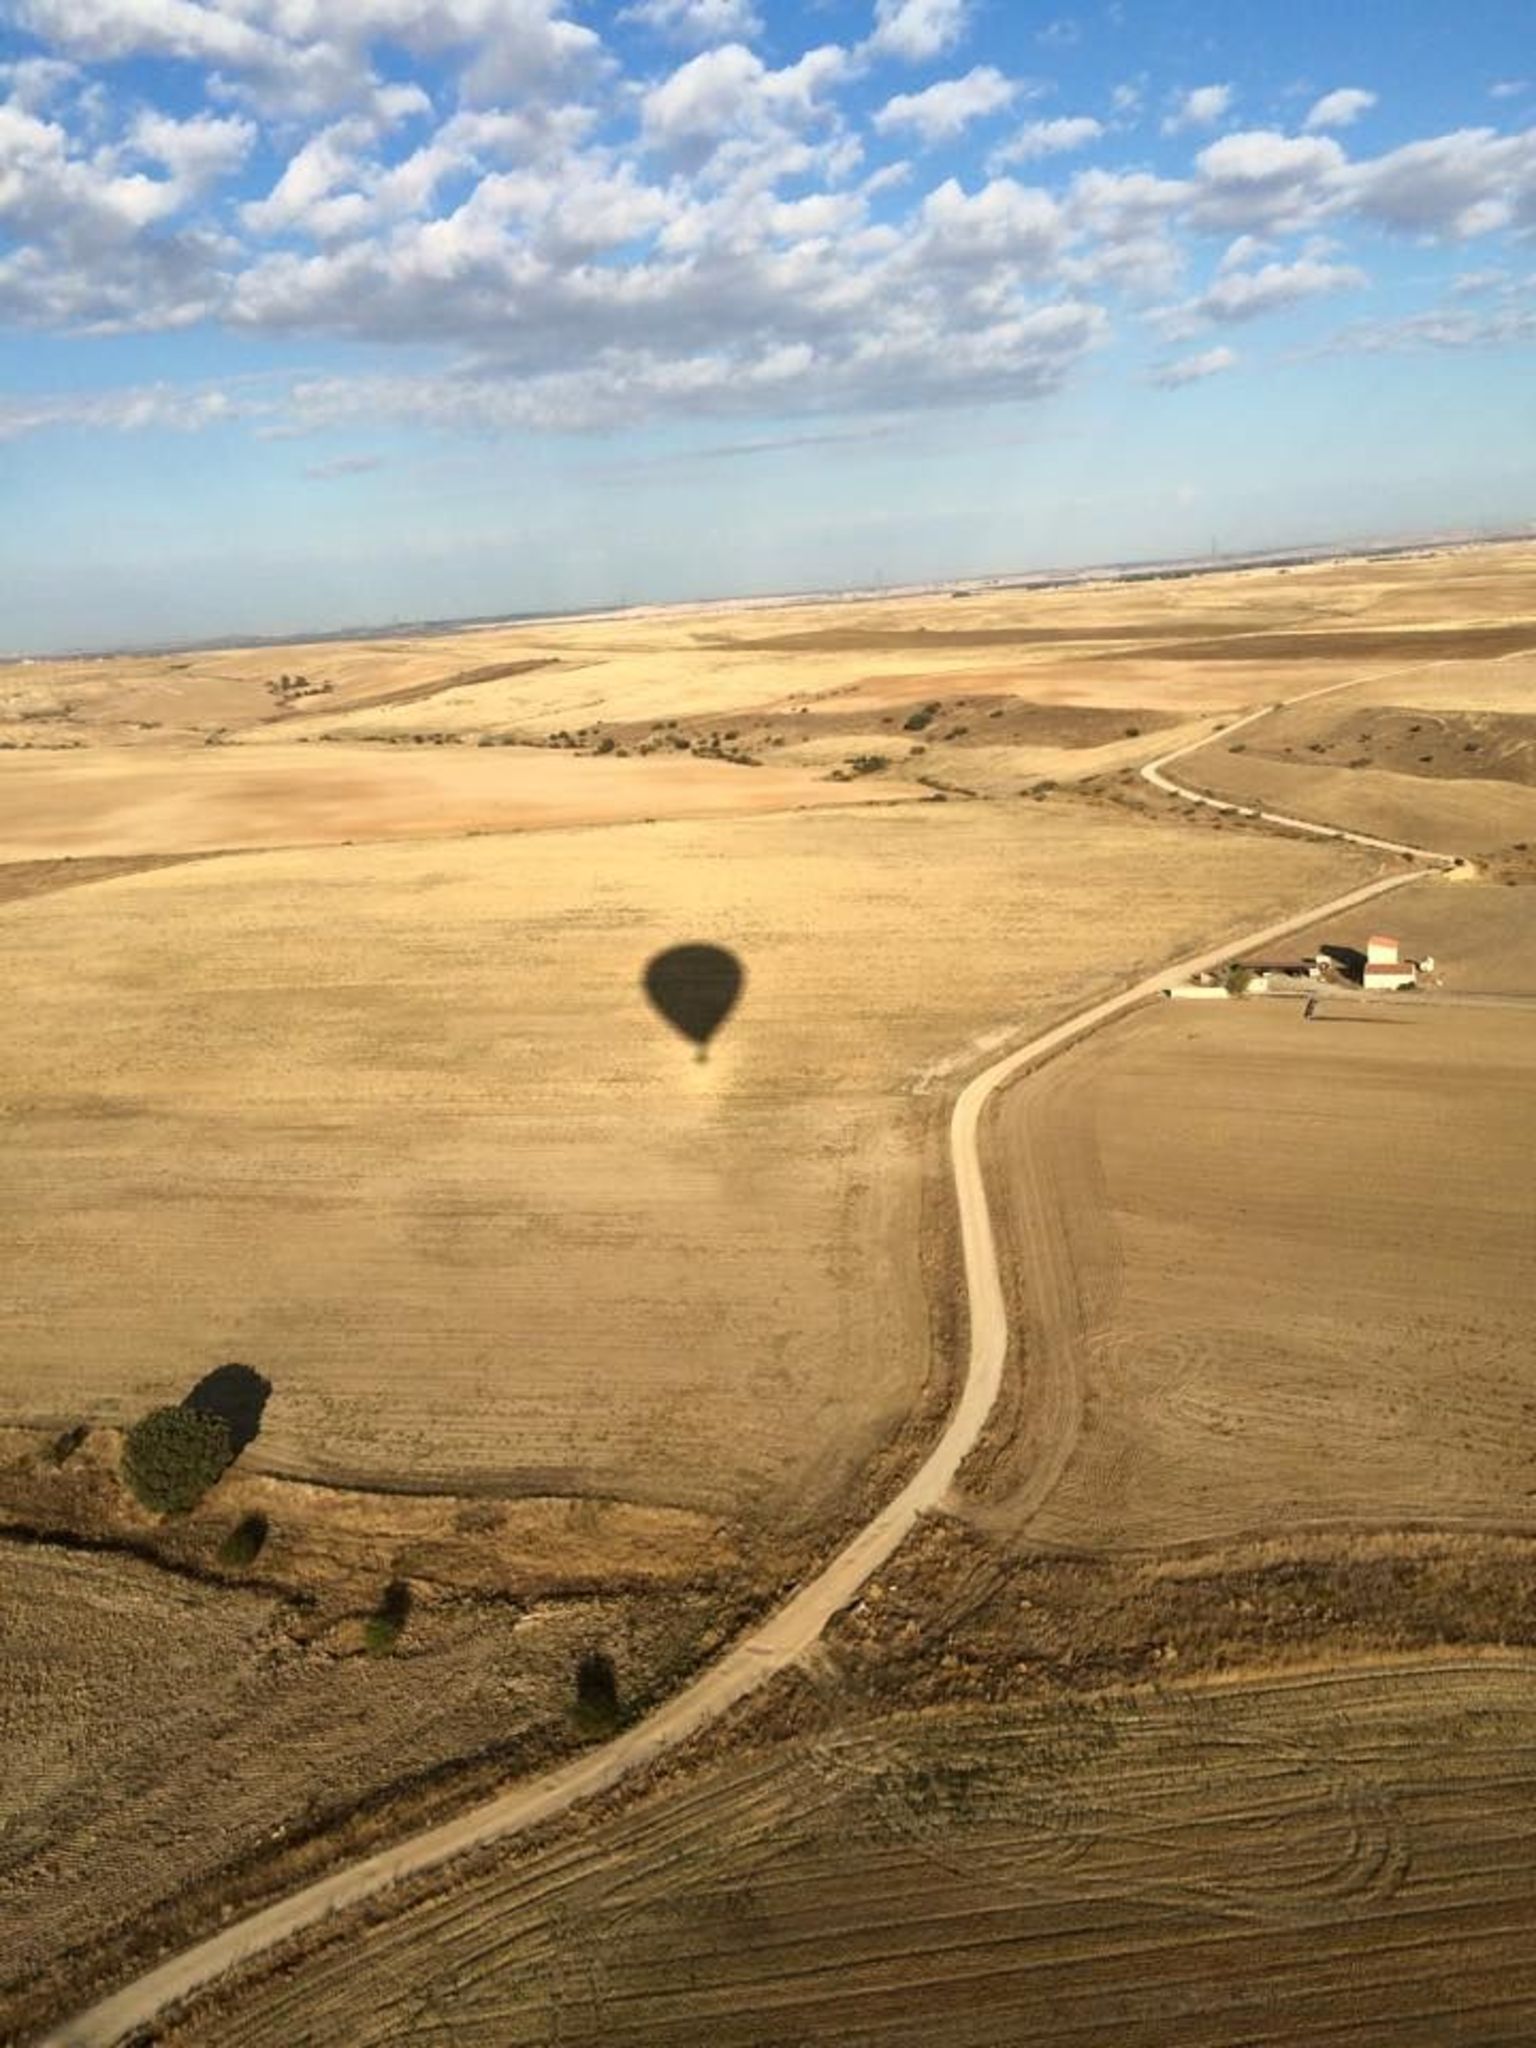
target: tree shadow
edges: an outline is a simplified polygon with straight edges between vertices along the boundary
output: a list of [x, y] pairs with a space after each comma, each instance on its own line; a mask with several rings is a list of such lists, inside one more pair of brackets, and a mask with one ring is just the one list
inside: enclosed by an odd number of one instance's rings
[[181, 1407], [217, 1416], [228, 1430], [233, 1456], [238, 1456], [258, 1435], [272, 1384], [256, 1370], [241, 1363], [226, 1363], [211, 1370], [184, 1396]]
[[578, 1664], [576, 1675], [575, 1719], [578, 1727], [589, 1736], [603, 1736], [613, 1732], [620, 1722], [620, 1704], [617, 1672], [612, 1658], [602, 1651], [592, 1650], [584, 1654]]

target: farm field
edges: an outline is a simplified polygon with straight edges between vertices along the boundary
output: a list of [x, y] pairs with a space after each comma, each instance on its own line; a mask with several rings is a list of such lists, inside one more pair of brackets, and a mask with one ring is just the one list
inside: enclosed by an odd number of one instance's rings
[[[981, 1493], [988, 1527], [1016, 1520], [1032, 1541], [1093, 1549], [1132, 1549], [1326, 1523], [1536, 1525], [1536, 1390], [1530, 1378], [1529, 1332], [1536, 1277], [1529, 1157], [1536, 1138], [1536, 1011], [1432, 1007], [1322, 1002], [1310, 1023], [1300, 1002], [1270, 997], [1217, 1006], [1166, 1004], [1083, 1047], [1005, 1097], [996, 1118], [995, 1185], [1009, 1232], [1025, 1421]], [[1429, 880], [1393, 902], [1394, 926], [1417, 935], [1418, 911], [1434, 895], [1454, 899], [1458, 927], [1475, 926], [1480, 897], [1502, 911], [1505, 891]]]
[[1536, 1719], [1529, 1658], [1491, 1655], [1074, 1699], [1030, 1700], [810, 1728], [797, 1741], [708, 1767], [542, 1849], [503, 1852], [450, 1893], [422, 1899], [368, 1931], [366, 1999], [358, 1999], [356, 1943], [338, 1938], [299, 1969], [189, 2015], [165, 2036], [169, 2048], [258, 2048], [344, 2037], [364, 2048], [412, 2042], [638, 2048], [707, 2040], [724, 2048], [919, 2047], [938, 2038], [959, 2048], [1166, 2048], [1325, 2041], [1346, 2048], [1482, 2048], [1527, 2042], [1536, 2023]]
[[1325, 820], [1347, 816], [1361, 830], [1473, 855], [1498, 853], [1518, 842], [1536, 840], [1536, 660], [1524, 654], [1491, 662], [1458, 662], [1411, 669], [1342, 694], [1287, 708], [1250, 728], [1231, 744], [1218, 739], [1180, 764], [1181, 778], [1189, 785], [1298, 816]]
[[591, 762], [529, 748], [462, 751], [317, 748], [286, 745], [252, 749], [91, 749], [28, 755], [0, 766], [5, 805], [0, 824], [0, 863], [209, 852], [622, 824], [659, 817], [727, 816], [923, 796], [921, 789], [864, 782], [841, 788], [799, 766], [764, 765], [751, 773], [678, 755], [657, 763], [626, 760]]
[[[770, 1524], [782, 1538], [832, 1510], [949, 1364], [934, 1351], [917, 1243], [941, 1098], [911, 1094], [915, 1075], [988, 1027], [1029, 1024], [1199, 941], [1370, 872], [1363, 856], [1250, 835], [1214, 871], [1194, 834], [1056, 804], [920, 806], [759, 819], [270, 854], [190, 864], [13, 905], [0, 922], [0, 966], [12, 995], [4, 1102], [19, 1143], [2, 1202], [9, 1282], [0, 1316], [0, 1403], [11, 1421], [119, 1423], [185, 1390], [214, 1357], [252, 1362], [275, 1389], [249, 1459], [264, 1469], [356, 1485], [619, 1496]], [[637, 981], [655, 950], [702, 934], [736, 948], [749, 976], [743, 1007], [705, 1066], [646, 1009]]]
[[[31, 2024], [170, 1941], [572, 1746], [571, 1673], [594, 1643], [618, 1657], [627, 1708], [662, 1695], [895, 1488], [944, 1412], [964, 1336], [943, 1134], [955, 1084], [1004, 1046], [1177, 957], [1341, 892], [1397, 863], [1118, 791], [1143, 760], [1209, 734], [1186, 779], [1275, 772], [1306, 814], [1431, 842], [1461, 803], [1481, 877], [1416, 883], [1385, 916], [1452, 991], [1536, 992], [1523, 841], [1530, 547], [1143, 585], [683, 613], [0, 670], [0, 1110], [9, 1148], [0, 1194], [0, 1583], [28, 1612], [4, 1729], [15, 1823], [0, 1851], [0, 1902], [22, 1931], [9, 1990]], [[1025, 2027], [1080, 2010], [1083, 2040], [1157, 2040], [1192, 1954], [1239, 1928], [1265, 1999], [1280, 1989], [1306, 1886], [1342, 1900], [1341, 1973], [1407, 1888], [1356, 1879], [1328, 1812], [1412, 1811], [1427, 1870], [1472, 1871], [1464, 1896], [1429, 1878], [1421, 1961], [1491, 2000], [1492, 1946], [1444, 1930], [1528, 1907], [1508, 1871], [1477, 1862], [1493, 1737], [1461, 1810], [1427, 1806], [1407, 1752], [1452, 1744], [1426, 1669], [1355, 1682], [1350, 1659], [1463, 1644], [1467, 1726], [1508, 1729], [1515, 1670], [1475, 1652], [1529, 1640], [1517, 1592], [1531, 1523], [1532, 1015], [1445, 1007], [1302, 1027], [1298, 1004], [1148, 1010], [1030, 1076], [1002, 1099], [987, 1138], [1018, 1356], [998, 1422], [951, 1506], [833, 1633], [803, 1742], [764, 1754], [808, 1816], [729, 1764], [622, 1808], [611, 1853], [624, 1906], [603, 1963], [572, 1910], [513, 1891], [485, 1976], [418, 1956], [416, 2004], [388, 1988], [427, 1921], [387, 1915], [350, 2039], [535, 2039], [556, 2004], [569, 2040], [838, 2041], [837, 1941], [881, 2042], [929, 2035], [946, 1984], [976, 2041], [1076, 2038]], [[271, 1379], [258, 1435], [201, 1509], [165, 1523], [126, 1503], [116, 1476], [121, 1427], [234, 1358]], [[1260, 756], [1308, 707], [1259, 723], [1232, 757], [1216, 728], [1275, 698], [1357, 677], [1400, 810], [1364, 815], [1368, 772]], [[704, 1063], [646, 1008], [639, 977], [658, 949], [706, 939], [740, 956], [746, 994]], [[755, 1878], [673, 1898], [665, 1815], [697, 1797], [721, 1848], [784, 1888], [760, 1925]], [[232, 2018], [229, 2039], [335, 2039], [341, 1984], [315, 1966]], [[1072, 1837], [1006, 1941], [976, 1870], [1024, 1850], [1019, 1815], [1047, 1812]], [[1104, 1729], [1151, 1804], [1121, 1810], [1073, 1734], [1041, 1783], [1036, 1750], [1051, 1716]], [[1301, 1870], [1283, 1909], [1232, 1907], [1245, 1847], [1275, 1824]], [[581, 1827], [486, 1874], [569, 1869], [576, 1902], [608, 1896], [566, 1859], [611, 1854]], [[1402, 770], [1405, 708], [1442, 721], [1445, 774]], [[361, 1654], [385, 1583], [409, 1589], [410, 1625], [392, 1655]], [[245, 1578], [217, 1561], [223, 1535], [254, 1513], [272, 1534]], [[1322, 1720], [1287, 1734], [1305, 1660], [1318, 1664]], [[1277, 1790], [1257, 1730], [1269, 1714], [1297, 1774]], [[474, 1940], [478, 1876], [439, 1905]], [[1496, 774], [1450, 774], [1475, 725]], [[1304, 731], [1353, 730], [1354, 690]], [[1424, 1596], [1390, 1626], [1400, 1573]], [[1207, 1706], [1231, 1731], [1190, 1746]]]

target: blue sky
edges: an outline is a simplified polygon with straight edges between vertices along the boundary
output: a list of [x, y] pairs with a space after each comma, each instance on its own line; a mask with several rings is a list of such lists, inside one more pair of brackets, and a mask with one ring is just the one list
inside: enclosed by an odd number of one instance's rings
[[1527, 0], [1094, 0], [627, 0], [0, 0], [0, 647], [15, 651], [983, 572], [1338, 538], [1519, 525], [1536, 518], [1536, 43]]

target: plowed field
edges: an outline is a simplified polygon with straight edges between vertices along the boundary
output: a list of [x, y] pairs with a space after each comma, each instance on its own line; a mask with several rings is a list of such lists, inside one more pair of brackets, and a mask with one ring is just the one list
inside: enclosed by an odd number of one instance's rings
[[1529, 1662], [1493, 1657], [1122, 1695], [1113, 1699], [903, 1717], [744, 1759], [638, 1803], [610, 1825], [535, 1853], [506, 1853], [473, 1879], [370, 1930], [361, 1998], [356, 1943], [342, 1938], [308, 1964], [171, 2031], [174, 2048], [285, 2048], [295, 2042], [593, 2048], [847, 2048], [1026, 2048], [1213, 2048], [1301, 2042], [1351, 2048], [1484, 2048], [1529, 2042], [1536, 2030], [1536, 1715]]

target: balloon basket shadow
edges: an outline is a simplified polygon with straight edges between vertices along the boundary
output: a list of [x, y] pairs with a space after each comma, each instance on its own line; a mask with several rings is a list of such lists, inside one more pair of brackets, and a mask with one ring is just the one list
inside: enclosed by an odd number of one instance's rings
[[709, 1057], [707, 1049], [701, 1047], [695, 1051], [693, 1056], [695, 1064], [707, 1064]]

